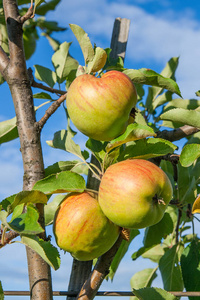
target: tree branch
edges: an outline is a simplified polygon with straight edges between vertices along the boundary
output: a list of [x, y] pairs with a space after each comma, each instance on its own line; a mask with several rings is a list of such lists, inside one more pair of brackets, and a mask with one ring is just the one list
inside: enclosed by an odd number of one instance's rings
[[46, 111], [44, 116], [37, 122], [37, 125], [39, 129], [40, 132], [41, 130], [47, 121], [51, 116], [59, 107], [64, 101], [66, 98], [66, 92], [65, 94], [61, 96], [58, 100], [54, 101], [51, 105]]
[[162, 138], [171, 141], [171, 142], [176, 141], [191, 135], [200, 131], [200, 129], [187, 125], [185, 125], [181, 127], [173, 130], [166, 130], [158, 132], [157, 135], [158, 138]]

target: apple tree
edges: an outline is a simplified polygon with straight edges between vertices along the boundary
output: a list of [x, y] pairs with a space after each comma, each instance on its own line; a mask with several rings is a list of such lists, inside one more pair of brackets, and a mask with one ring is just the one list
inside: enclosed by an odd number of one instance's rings
[[[160, 205], [165, 205], [165, 214], [157, 223], [149, 222], [144, 231], [143, 244], [131, 257], [133, 261], [140, 257], [157, 263], [156, 269], [146, 269], [134, 274], [131, 279], [132, 299], [176, 299], [176, 295], [181, 297], [183, 289], [193, 292], [198, 290], [199, 282], [200, 249], [198, 236], [195, 230], [195, 218], [200, 209], [199, 192], [200, 120], [199, 99], [183, 99], [175, 78], [175, 74], [179, 61], [177, 57], [171, 58], [160, 74], [150, 69], [132, 69], [125, 67], [123, 57], [119, 55], [113, 55], [113, 49], [109, 48], [104, 49], [92, 44], [86, 32], [76, 24], [69, 24], [70, 28], [78, 41], [83, 54], [84, 62], [82, 67], [69, 51], [72, 43], [65, 41], [60, 42], [52, 37], [52, 33], [65, 30], [54, 21], [46, 21], [45, 16], [48, 11], [55, 9], [60, 0], [40, 1], [18, 0], [1, 0], [0, 15], [1, 46], [0, 51], [0, 83], [9, 86], [16, 115], [11, 119], [0, 122], [0, 144], [7, 143], [19, 138], [24, 171], [23, 182], [23, 190], [13, 195], [9, 195], [0, 202], [0, 217], [1, 223], [0, 248], [5, 247], [17, 238], [26, 246], [31, 299], [53, 299], [51, 268], [58, 269], [60, 265], [59, 246], [46, 237], [46, 226], [51, 226], [62, 211], [63, 200], [70, 199], [74, 200], [74, 193], [78, 200], [86, 192], [98, 208], [103, 220], [108, 220], [99, 208], [98, 197], [99, 185], [109, 167], [134, 159], [147, 161], [166, 174], [172, 188], [172, 194], [166, 203], [160, 198]], [[68, 291], [69, 299], [93, 299], [105, 278], [112, 280], [126, 252], [136, 236], [143, 233], [133, 225], [130, 229], [119, 227], [115, 239], [112, 228], [116, 229], [115, 224], [111, 224], [111, 229], [106, 232], [112, 241], [108, 249], [103, 238], [97, 239], [101, 251], [83, 261], [74, 260]], [[88, 136], [84, 149], [73, 140], [79, 129], [75, 131], [70, 118], [72, 114], [81, 121], [86, 104], [80, 110], [80, 101], [76, 101], [79, 109], [73, 108], [70, 114], [65, 101], [74, 82], [84, 76], [88, 77], [86, 81], [81, 82], [81, 90], [88, 84], [86, 95], [81, 95], [82, 100], [95, 91], [91, 81], [98, 81], [101, 92], [89, 98], [101, 101], [102, 105], [82, 119], [90, 130], [93, 125], [101, 132], [103, 126], [114, 116], [115, 121], [109, 126], [114, 136], [108, 138], [103, 134], [98, 134], [98, 139]], [[41, 142], [41, 132], [44, 126], [48, 126], [48, 120], [62, 104], [66, 119], [66, 127], [52, 133], [52, 140], [47, 141], [48, 146], [76, 155], [77, 160], [57, 161], [52, 165], [44, 166]], [[109, 94], [112, 100], [113, 93], [118, 102], [119, 84], [115, 87], [115, 80], [100, 84], [111, 72], [127, 78], [137, 95], [137, 101], [133, 101], [131, 107], [119, 109], [121, 114], [116, 118], [116, 110], [105, 119], [106, 111], [105, 106], [106, 85], [115, 91]], [[28, 70], [26, 62], [34, 53], [41, 35], [48, 39], [54, 53], [49, 59], [53, 65], [50, 69], [36, 64]], [[152, 282], [160, 272], [163, 282], [163, 289], [152, 288]], [[71, 230], [70, 237], [77, 247], [81, 234]], [[94, 237], [94, 232], [84, 235], [85, 250]], [[70, 209], [72, 213], [78, 208], [80, 213], [92, 206], [80, 204]], [[134, 189], [135, 195], [142, 193], [147, 185], [141, 178], [140, 190]], [[35, 114], [45, 104], [47, 108], [44, 115], [38, 119]], [[95, 223], [92, 213], [85, 213], [87, 223]], [[35, 106], [35, 99], [41, 99], [41, 105]], [[178, 149], [176, 141], [182, 141], [182, 147]], [[155, 179], [153, 171], [149, 176], [151, 181]], [[77, 259], [84, 260], [84, 256], [74, 255]], [[120, 120], [125, 120], [123, 126], [119, 129]], [[114, 109], [110, 102], [106, 110]], [[82, 278], [76, 283], [82, 269]], [[34, 92], [34, 88], [41, 89], [39, 93]], [[1, 286], [0, 294], [3, 298], [3, 290]], [[64, 227], [60, 237], [64, 237]], [[105, 112], [100, 115], [101, 108]], [[131, 211], [131, 205], [126, 211]], [[93, 250], [88, 248], [91, 255]]]

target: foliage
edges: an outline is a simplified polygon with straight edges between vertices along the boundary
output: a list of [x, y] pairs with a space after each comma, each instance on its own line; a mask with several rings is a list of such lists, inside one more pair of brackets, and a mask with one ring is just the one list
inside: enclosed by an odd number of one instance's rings
[[[30, 247], [37, 252], [56, 270], [60, 264], [59, 250], [48, 241], [43, 240], [37, 236], [44, 230], [38, 223], [39, 213], [35, 205], [37, 202], [45, 204], [46, 225], [52, 224], [56, 209], [66, 193], [74, 191], [82, 191], [86, 189], [86, 184], [83, 175], [92, 170], [96, 177], [100, 179], [106, 168], [113, 163], [129, 158], [136, 158], [150, 159], [159, 164], [169, 177], [173, 186], [174, 192], [173, 198], [163, 218], [158, 224], [145, 229], [143, 246], [132, 255], [133, 261], [141, 256], [157, 263], [157, 267], [153, 269], [146, 269], [134, 274], [131, 280], [131, 286], [136, 296], [131, 299], [147, 299], [177, 299], [166, 291], [181, 291], [184, 287], [188, 291], [194, 291], [199, 285], [199, 273], [200, 255], [199, 240], [194, 232], [187, 234], [188, 227], [194, 228], [194, 218], [192, 214], [192, 206], [196, 198], [193, 212], [199, 212], [200, 207], [198, 195], [200, 190], [199, 185], [200, 174], [199, 169], [200, 145], [199, 147], [200, 136], [198, 132], [187, 137], [183, 142], [183, 148], [181, 149], [162, 135], [163, 130], [175, 129], [185, 125], [200, 128], [200, 101], [195, 99], [182, 99], [180, 90], [175, 80], [175, 73], [178, 66], [179, 59], [175, 57], [171, 58], [167, 63], [161, 74], [145, 68], [138, 70], [124, 68], [122, 60], [113, 60], [109, 57], [110, 49], [102, 49], [92, 45], [88, 36], [78, 25], [70, 24], [71, 29], [76, 37], [82, 49], [85, 65], [80, 67], [78, 61], [69, 54], [71, 43], [66, 42], [60, 43], [52, 38], [52, 33], [57, 31], [66, 30], [54, 22], [46, 21], [44, 17], [48, 11], [54, 9], [61, 0], [52, 0], [48, 2], [36, 1], [35, 18], [27, 20], [24, 27], [24, 45], [27, 60], [31, 57], [35, 51], [39, 34], [46, 37], [52, 46], [54, 52], [51, 59], [52, 69], [35, 64], [35, 78], [46, 86], [51, 88], [63, 86], [67, 89], [75, 78], [82, 72], [91, 73], [96, 76], [101, 76], [103, 72], [116, 69], [128, 75], [135, 84], [138, 94], [138, 101], [134, 122], [128, 126], [123, 134], [110, 142], [98, 141], [88, 139], [83, 150], [74, 140], [75, 132], [71, 129], [67, 112], [66, 117], [67, 129], [61, 129], [52, 135], [52, 140], [46, 142], [49, 146], [76, 155], [79, 159], [71, 161], [58, 161], [45, 169], [45, 178], [36, 183], [32, 191], [26, 192], [21, 191], [16, 195], [8, 197], [0, 202], [0, 218], [3, 230], [2, 238], [11, 229], [20, 235], [22, 243]], [[15, 117], [0, 123], [0, 144], [8, 142], [19, 137]], [[123, 241], [112, 263], [108, 277], [113, 278], [117, 269], [131, 242], [141, 232], [137, 230], [132, 230], [129, 242]], [[0, 18], [0, 29], [3, 37], [1, 45], [8, 54], [8, 39], [3, 18]], [[161, 274], [165, 291], [150, 287], [159, 270]], [[53, 102], [50, 91], [33, 95], [34, 97]], [[29, 1], [19, 1], [20, 14], [24, 15], [28, 8]], [[88, 162], [91, 153], [96, 157], [100, 164], [100, 169]], [[148, 84], [148, 90], [143, 88]], [[2, 76], [0, 82], [4, 82]], [[0, 299], [2, 295], [0, 287]]]

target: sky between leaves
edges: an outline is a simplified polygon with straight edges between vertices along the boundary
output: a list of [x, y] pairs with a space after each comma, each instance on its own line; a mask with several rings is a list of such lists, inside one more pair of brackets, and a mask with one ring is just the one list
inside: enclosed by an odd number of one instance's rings
[[[179, 66], [177, 72], [177, 82], [184, 98], [196, 98], [195, 92], [200, 89], [199, 75], [200, 63], [199, 55], [200, 39], [200, 18], [199, 14], [200, 6], [200, 1], [178, 0], [133, 0], [126, 0], [122, 1], [106, 0], [97, 1], [91, 0], [80, 0], [66, 1], [62, 0], [55, 11], [51, 12], [47, 15], [47, 19], [58, 21], [60, 25], [69, 28], [68, 23], [80, 25], [89, 35], [91, 41], [101, 47], [106, 48], [110, 46], [113, 25], [115, 17], [130, 18], [131, 24], [125, 62], [125, 68], [151, 68], [159, 73], [171, 57], [180, 56]], [[0, 199], [21, 190], [23, 173], [18, 141], [14, 141], [0, 146]], [[4, 289], [28, 289], [28, 282], [24, 247], [18, 244], [5, 247], [1, 252], [0, 261], [1, 275], [0, 280], [2, 280]], [[145, 260], [145, 266], [141, 261], [131, 262], [131, 254], [141, 245], [141, 240], [136, 238], [119, 269], [112, 285], [106, 281], [100, 290], [130, 290], [129, 282], [132, 275], [136, 272], [152, 265]], [[55, 150], [47, 146], [45, 141], [52, 139], [55, 130], [66, 128], [66, 123], [64, 114], [60, 108], [53, 117], [48, 121], [46, 129], [42, 131], [43, 150], [45, 157], [45, 167], [59, 160], [67, 160], [73, 157], [59, 150]], [[43, 37], [37, 46], [36, 54], [27, 62], [28, 67], [33, 67], [34, 64], [40, 64], [51, 68], [51, 58], [53, 51]], [[59, 290], [67, 289], [68, 275], [71, 265], [71, 257], [67, 254], [62, 256], [61, 268], [53, 274], [53, 284], [54, 290]], [[1, 88], [1, 100], [0, 121], [14, 117], [14, 110], [8, 87], [4, 84]], [[54, 36], [61, 41], [73, 42], [70, 53], [82, 64], [83, 58], [77, 42], [70, 29], [65, 32], [60, 33]], [[86, 139], [79, 133], [76, 140], [83, 146]], [[17, 300], [17, 297], [7, 297], [6, 300]], [[160, 285], [159, 279], [154, 284]], [[57, 299], [65, 299], [64, 296]]]

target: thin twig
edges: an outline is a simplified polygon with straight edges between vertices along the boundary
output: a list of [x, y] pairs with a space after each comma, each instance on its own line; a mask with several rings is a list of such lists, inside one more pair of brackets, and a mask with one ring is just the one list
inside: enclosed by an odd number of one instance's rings
[[40, 132], [47, 121], [51, 116], [59, 107], [64, 101], [66, 98], [66, 92], [65, 94], [61, 96], [58, 100], [54, 101], [51, 105], [46, 111], [44, 116], [36, 123], [36, 127], [37, 125], [39, 130], [40, 130]]
[[187, 125], [185, 125], [181, 127], [173, 130], [166, 130], [158, 132], [157, 135], [158, 138], [162, 138], [171, 141], [171, 142], [176, 141], [191, 135], [200, 131], [200, 129], [198, 128]]
[[6, 232], [8, 233], [5, 233], [4, 237], [2, 237], [3, 235], [3, 233], [0, 237], [0, 248], [1, 248], [6, 245], [10, 243], [12, 240], [18, 236], [19, 236], [19, 233], [16, 232], [11, 230], [12, 231]]

